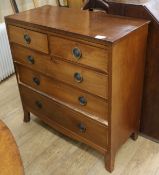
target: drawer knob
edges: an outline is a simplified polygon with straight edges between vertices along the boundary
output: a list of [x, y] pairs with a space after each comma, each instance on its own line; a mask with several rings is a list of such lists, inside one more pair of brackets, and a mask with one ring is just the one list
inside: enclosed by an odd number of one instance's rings
[[81, 96], [78, 98], [78, 99], [80, 103], [80, 105], [84, 106], [87, 105], [87, 101], [85, 97]]
[[80, 123], [78, 126], [81, 133], [82, 131], [82, 133], [86, 132], [86, 126], [84, 124]]
[[27, 56], [26, 60], [27, 58], [27, 60], [30, 64], [34, 64], [35, 62], [33, 56]]
[[25, 40], [26, 44], [30, 44], [31, 43], [31, 39], [29, 35], [28, 34], [24, 34], [24, 42]]
[[40, 81], [36, 76], [35, 78], [34, 76], [33, 81], [36, 85], [40, 85]]
[[40, 110], [42, 107], [42, 103], [40, 101], [36, 101], [35, 104]]
[[81, 83], [83, 80], [83, 78], [81, 74], [77, 72], [74, 74], [74, 78], [76, 82]]
[[78, 48], [76, 47], [72, 49], [72, 53], [75, 59], [79, 60], [81, 58], [82, 54], [81, 50]]

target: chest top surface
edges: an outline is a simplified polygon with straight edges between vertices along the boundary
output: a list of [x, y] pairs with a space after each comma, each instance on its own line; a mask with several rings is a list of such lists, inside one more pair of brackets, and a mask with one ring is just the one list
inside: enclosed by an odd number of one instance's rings
[[17, 14], [6, 17], [6, 22], [11, 22], [13, 23], [31, 26], [38, 27], [43, 29], [46, 28], [50, 30], [58, 32], [58, 31], [62, 32], [66, 32], [72, 34], [77, 34], [83, 36], [94, 38], [94, 40], [111, 42], [112, 43], [120, 39], [130, 33], [134, 31], [138, 28], [148, 23], [148, 21], [139, 19], [135, 19], [108, 15], [102, 12], [97, 12], [97, 13], [75, 9], [64, 8], [60, 7], [56, 7], [48, 5], [41, 7], [31, 10], [30, 10]]

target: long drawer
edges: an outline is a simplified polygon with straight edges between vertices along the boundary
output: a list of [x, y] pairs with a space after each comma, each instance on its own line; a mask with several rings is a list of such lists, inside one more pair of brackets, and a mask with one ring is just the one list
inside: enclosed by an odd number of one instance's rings
[[48, 98], [25, 87], [21, 85], [20, 86], [20, 90], [23, 103], [29, 110], [29, 111], [38, 115], [39, 116], [44, 116], [46, 120], [48, 118], [49, 118], [53, 126], [54, 123], [59, 125], [72, 132], [78, 136], [95, 144], [99, 146], [99, 147], [106, 148], [107, 144], [107, 127], [106, 127], [100, 123], [88, 118], [85, 116], [59, 104]]
[[47, 35], [42, 33], [37, 32], [22, 28], [10, 25], [9, 24], [8, 29], [9, 33], [10, 41], [24, 46], [30, 48], [46, 53], [49, 53], [48, 46], [48, 42]]
[[47, 94], [52, 97], [57, 99], [69, 105], [73, 108], [77, 108], [78, 109], [82, 112], [83, 111], [94, 116], [91, 116], [97, 118], [101, 119], [100, 118], [107, 121], [108, 111], [108, 106], [107, 102], [103, 99], [100, 98], [81, 91], [77, 89], [55, 80], [49, 77], [43, 75], [38, 72], [34, 71], [31, 70], [23, 66], [21, 66], [17, 65], [16, 67], [18, 71], [19, 77], [21, 82], [34, 88], [37, 90]]
[[109, 51], [105, 48], [101, 48], [86, 44], [82, 42], [80, 42], [74, 41], [70, 39], [66, 39], [58, 36], [51, 36], [50, 39], [50, 46], [51, 54], [54, 56], [60, 57], [67, 60], [72, 61], [76, 63], [81, 64], [98, 69], [105, 72], [108, 72], [108, 61]]
[[[108, 91], [108, 79], [107, 75], [94, 71], [77, 66], [58, 59], [53, 59], [52, 61], [48, 60], [51, 58], [44, 55], [38, 54], [37, 52], [24, 48], [13, 45], [12, 48], [14, 60], [26, 65], [26, 66], [51, 76], [56, 79], [58, 80], [74, 86], [83, 90], [91, 93], [103, 98], [107, 99]], [[29, 62], [28, 60], [31, 56], [34, 61], [33, 62]]]

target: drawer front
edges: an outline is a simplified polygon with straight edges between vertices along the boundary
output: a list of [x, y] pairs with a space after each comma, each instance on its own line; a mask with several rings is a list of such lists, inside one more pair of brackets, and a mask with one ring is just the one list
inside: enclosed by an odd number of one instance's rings
[[51, 57], [48, 56], [44, 54], [40, 54], [40, 53], [26, 48], [24, 47], [19, 46], [14, 44], [11, 45], [12, 50], [13, 60], [22, 64], [30, 68], [41, 71], [42, 72], [46, 72], [47, 74], [47, 66], [49, 66], [51, 62]]
[[67, 63], [66, 62], [54, 59], [52, 62], [52, 66], [50, 66], [50, 70], [48, 71], [52, 72], [52, 76], [58, 80], [65, 82], [76, 87], [84, 90], [91, 93], [104, 98], [107, 98], [108, 90], [108, 77], [104, 74], [99, 73], [94, 71], [89, 70], [75, 65]]
[[21, 82], [30, 86], [38, 90], [47, 94], [52, 97], [57, 99], [65, 103], [70, 106], [74, 109], [75, 108], [85, 112], [89, 114], [94, 115], [92, 117], [105, 120], [107, 121], [108, 111], [108, 105], [105, 100], [102, 99], [81, 91], [77, 89], [71, 87], [67, 85], [48, 77], [43, 75], [38, 72], [33, 71], [22, 66], [21, 66], [16, 65], [17, 68], [19, 76]]
[[102, 71], [107, 72], [108, 62], [108, 50], [100, 48], [97, 48], [97, 47], [84, 44], [70, 40], [54, 36], [51, 36], [50, 39], [50, 44], [51, 54], [54, 56], [60, 57], [74, 62], [98, 69]]
[[[23, 49], [17, 50], [18, 46], [13, 46], [13, 50], [12, 48], [13, 54], [14, 60], [15, 60], [33, 69], [41, 72], [53, 77], [54, 78], [58, 80], [77, 87], [91, 93], [103, 98], [107, 99], [108, 89], [108, 80], [107, 75], [97, 72], [80, 67], [57, 59], [53, 59], [52, 61], [48, 60], [49, 57], [44, 56], [30, 50], [22, 48]], [[30, 64], [26, 59], [26, 58], [29, 54], [30, 55], [34, 57], [34, 64]]]
[[45, 34], [40, 33], [26, 29], [22, 28], [9, 25], [8, 28], [10, 40], [10, 42], [16, 43], [24, 46], [30, 48], [46, 53], [50, 52], [48, 50], [48, 42], [47, 35]]
[[69, 130], [85, 139], [86, 139], [97, 145], [101, 147], [106, 148], [107, 144], [107, 128], [103, 125], [93, 120], [92, 120], [81, 114], [62, 106], [48, 98], [45, 97], [25, 87], [21, 86], [20, 85], [20, 89], [22, 97], [23, 102], [29, 109], [32, 112], [36, 114], [42, 115], [45, 117], [47, 117], [54, 122]]

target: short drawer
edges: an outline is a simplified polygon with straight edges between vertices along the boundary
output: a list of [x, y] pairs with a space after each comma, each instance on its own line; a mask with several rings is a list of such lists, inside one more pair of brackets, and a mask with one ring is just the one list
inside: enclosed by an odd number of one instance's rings
[[85, 111], [84, 112], [90, 115], [90, 113], [92, 117], [104, 120], [107, 122], [108, 112], [108, 105], [106, 101], [104, 99], [90, 95], [81, 91], [77, 89], [62, 83], [51, 78], [43, 75], [38, 72], [33, 71], [25, 67], [16, 65], [17, 71], [19, 75], [20, 81], [21, 82], [32, 87], [39, 91], [43, 92], [54, 98], [59, 100], [63, 103], [65, 103], [70, 106], [74, 109], [78, 109], [81, 112]]
[[108, 68], [108, 50], [105, 48], [100, 48], [86, 44], [66, 39], [60, 37], [52, 36], [50, 38], [50, 45], [51, 53], [53, 56], [60, 57], [67, 60], [72, 61], [76, 63], [82, 64], [90, 67], [98, 69], [102, 71], [107, 72]]
[[22, 28], [10, 25], [8, 27], [10, 42], [16, 43], [24, 46], [30, 48], [40, 51], [44, 53], [48, 53], [49, 52], [48, 49], [48, 42], [47, 35], [42, 33], [37, 32]]
[[[53, 59], [52, 61], [48, 60], [51, 59], [48, 57], [28, 49], [21, 48], [18, 52], [17, 47], [18, 46], [13, 46], [13, 49], [12, 49], [14, 60], [23, 64], [30, 68], [41, 72], [54, 78], [58, 80], [74, 86], [78, 88], [96, 95], [103, 98], [107, 99], [108, 93], [108, 78], [106, 74], [104, 74], [91, 70], [72, 64], [66, 62], [58, 59]], [[28, 56], [32, 56], [34, 60], [33, 64], [28, 61]]]
[[84, 139], [88, 140], [96, 145], [97, 145], [103, 148], [106, 148], [107, 144], [107, 127], [100, 123], [88, 118], [88, 117], [74, 111], [55, 102], [50, 99], [35, 92], [23, 86], [20, 86], [20, 90], [22, 97], [23, 103], [30, 111], [31, 112], [39, 116], [43, 116], [45, 121], [45, 119], [49, 118], [53, 126], [54, 122], [55, 123], [61, 126], [77, 135], [77, 137], [79, 136]]
[[51, 57], [47, 56], [46, 54], [42, 54], [38, 52], [34, 51], [24, 47], [18, 46], [20, 45], [12, 44], [11, 46], [13, 58], [14, 61], [22, 64], [33, 69], [42, 71], [43, 72], [47, 72], [47, 66], [50, 65], [51, 61]]

